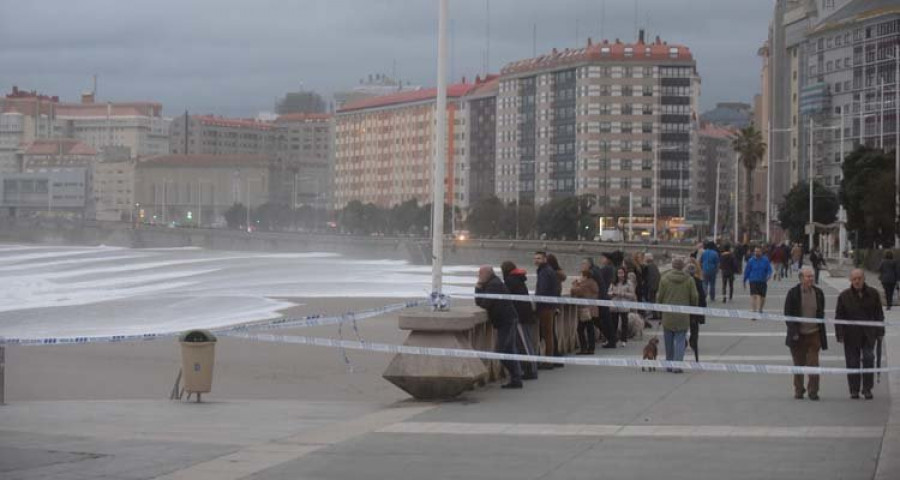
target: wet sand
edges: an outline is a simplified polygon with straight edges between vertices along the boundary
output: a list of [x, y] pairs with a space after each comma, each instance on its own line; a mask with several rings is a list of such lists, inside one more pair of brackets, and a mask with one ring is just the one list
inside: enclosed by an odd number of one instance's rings
[[[339, 349], [312, 346], [265, 343], [229, 338], [220, 338], [216, 350], [213, 391], [203, 399], [281, 399], [319, 401], [344, 401], [391, 402], [408, 398], [405, 393], [382, 379], [381, 375], [391, 359], [389, 354], [348, 351], [352, 369], [345, 362]], [[151, 342], [38, 347], [11, 346], [6, 349], [6, 401], [157, 399], [167, 399], [180, 366], [180, 349], [174, 338]], [[299, 305], [282, 312], [288, 316], [319, 314], [332, 315], [397, 303], [401, 299], [367, 298], [328, 298], [324, 299], [290, 299]], [[361, 338], [367, 341], [402, 343], [408, 333], [397, 329], [398, 312], [357, 322]], [[338, 338], [338, 326], [278, 330], [265, 332]], [[343, 338], [356, 340], [351, 325], [344, 325]]]

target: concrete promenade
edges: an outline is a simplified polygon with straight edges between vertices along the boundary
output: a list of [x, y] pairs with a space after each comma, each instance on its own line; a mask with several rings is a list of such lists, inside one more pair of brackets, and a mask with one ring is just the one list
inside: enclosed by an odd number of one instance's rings
[[[494, 385], [467, 394], [458, 401], [437, 404], [357, 400], [309, 400], [302, 392], [289, 399], [241, 400], [210, 395], [211, 402], [197, 405], [154, 400], [92, 401], [20, 401], [0, 408], [0, 477], [7, 479], [157, 478], [224, 479], [488, 478], [495, 479], [854, 479], [899, 478], [898, 399], [892, 404], [887, 375], [875, 387], [873, 401], [850, 400], [844, 376], [824, 376], [819, 401], [795, 400], [790, 376], [749, 374], [641, 372], [633, 369], [569, 367], [547, 371], [520, 391], [505, 391]], [[790, 364], [783, 325], [709, 318], [700, 336], [701, 361]], [[794, 282], [772, 282], [766, 310], [781, 311], [786, 291]], [[823, 279], [829, 313], [833, 312], [837, 291], [848, 284], [844, 279]], [[823, 366], [843, 366], [842, 349], [830, 334], [830, 349], [823, 353]], [[714, 303], [716, 307], [747, 309], [750, 293], [738, 287], [733, 303]], [[639, 355], [644, 342], [635, 341], [606, 355]], [[889, 347], [891, 365], [900, 362], [900, 349]], [[339, 361], [333, 352], [319, 350], [323, 354]], [[646, 330], [644, 341], [659, 330]], [[896, 399], [899, 380], [892, 378]]]

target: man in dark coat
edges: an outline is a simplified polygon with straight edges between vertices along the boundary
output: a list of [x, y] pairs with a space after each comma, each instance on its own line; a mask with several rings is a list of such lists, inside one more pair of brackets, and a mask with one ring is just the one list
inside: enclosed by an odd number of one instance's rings
[[[787, 322], [786, 344], [790, 349], [794, 366], [819, 367], [819, 350], [827, 350], [827, 334], [825, 324], [813, 323]], [[814, 270], [810, 267], [802, 267], [800, 274], [800, 283], [789, 290], [785, 299], [784, 312], [786, 316], [823, 319], [825, 314], [825, 297], [823, 291], [815, 286]], [[800, 399], [807, 393], [810, 400], [819, 400], [819, 375], [809, 375], [808, 386], [804, 389], [804, 374], [794, 374], [794, 380], [795, 398]]]
[[[539, 331], [531, 301], [515, 301], [514, 305], [519, 319], [518, 327], [519, 337], [518, 351], [530, 355], [536, 355], [539, 350], [539, 343], [535, 340], [539, 339]], [[518, 267], [511, 261], [504, 261], [501, 266], [504, 284], [512, 295], [529, 295], [527, 284], [527, 271]], [[537, 379], [537, 362], [524, 362], [520, 364], [523, 369], [523, 380], [530, 380]]]
[[[884, 317], [879, 292], [865, 283], [865, 275], [862, 269], [853, 269], [850, 274], [851, 287], [845, 290], [839, 295], [836, 308], [836, 319], [843, 320], [884, 322]], [[874, 368], [875, 362], [874, 348], [878, 339], [884, 336], [884, 328], [875, 326], [860, 326], [837, 324], [835, 330], [837, 341], [844, 344], [845, 361], [847, 369], [859, 369], [862, 362], [862, 368]], [[865, 372], [860, 379], [860, 374], [848, 374], [848, 382], [851, 398], [858, 399], [860, 395], [860, 380], [862, 381], [862, 394], [868, 400], [874, 398], [871, 391], [874, 385], [874, 374]]]
[[[614, 260], [615, 262], [615, 254], [607, 252], [601, 254], [600, 260], [601, 264], [599, 271], [599, 278], [598, 282], [599, 290], [599, 299], [604, 300], [609, 300], [609, 288], [614, 279], [615, 273]], [[606, 342], [601, 348], [615, 348], [616, 344], [616, 326], [613, 322], [612, 315], [609, 307], [600, 306], [599, 310], [600, 318], [600, 324], [596, 326], [603, 332]]]
[[[558, 297], [561, 289], [556, 271], [548, 264], [546, 252], [539, 251], [534, 253], [534, 264], [537, 268], [537, 279], [535, 291], [536, 296]], [[541, 337], [544, 341], [545, 347], [544, 355], [549, 357], [555, 355], [554, 342], [554, 315], [557, 308], [557, 304], [537, 302], [536, 310], [540, 327]], [[554, 364], [541, 364], [540, 369], [554, 368]]]
[[[516, 336], [518, 317], [512, 301], [496, 299], [476, 298], [476, 304], [487, 311], [490, 322], [496, 330], [497, 345], [496, 350], [500, 353], [517, 354], [516, 341]], [[504, 284], [495, 274], [491, 266], [482, 266], [479, 270], [478, 282], [475, 287], [475, 293], [498, 294], [502, 295], [510, 293]], [[518, 361], [510, 360], [501, 360], [501, 364], [507, 369], [510, 381], [501, 388], [509, 389], [522, 389], [522, 371]]]

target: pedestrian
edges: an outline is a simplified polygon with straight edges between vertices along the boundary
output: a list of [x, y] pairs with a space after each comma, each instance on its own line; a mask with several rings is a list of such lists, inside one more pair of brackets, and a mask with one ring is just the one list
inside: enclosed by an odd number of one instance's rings
[[[538, 323], [535, 318], [532, 301], [515, 301], [514, 305], [518, 318], [519, 341], [518, 350], [528, 355], [536, 355], [540, 349], [538, 340], [540, 336]], [[516, 295], [529, 295], [527, 284], [527, 273], [525, 269], [518, 268], [512, 261], [505, 261], [500, 265], [504, 283], [511, 294]], [[537, 362], [524, 362], [521, 364], [523, 371], [523, 380], [537, 379]]]
[[[604, 278], [602, 267], [598, 266], [591, 257], [586, 257], [582, 260], [590, 265], [591, 278], [598, 284], [598, 294], [596, 299], [601, 300], [606, 298], [606, 293], [601, 285], [603, 284]], [[591, 313], [595, 314], [591, 321], [595, 340], [594, 344], [596, 345], [597, 337], [597, 332], [599, 329], [602, 338], [602, 317], [600, 312], [603, 307], [598, 307]], [[608, 285], [606, 287], [608, 290]]]
[[795, 276], [799, 275], [800, 268], [802, 268], [803, 264], [803, 249], [799, 243], [795, 243], [793, 247], [790, 251], [790, 271], [792, 276]]
[[762, 312], [765, 305], [765, 300], [767, 293], [767, 282], [772, 278], [773, 270], [768, 258], [762, 255], [762, 250], [759, 246], [754, 249], [754, 256], [747, 263], [744, 269], [743, 282], [745, 290], [749, 281], [753, 312]]
[[[659, 288], [660, 276], [660, 272], [658, 267], [654, 262], [654, 256], [648, 252], [645, 256], [645, 266], [646, 270], [645, 279], [645, 283], [647, 290], [647, 296], [646, 300], [650, 303], [656, 303], [657, 299], [657, 293]], [[659, 313], [655, 311], [651, 311], [649, 317], [653, 319], [660, 319]]]
[[[560, 332], [557, 330], [564, 324], [560, 320], [562, 305], [557, 305], [554, 311], [553, 333], [554, 351], [554, 356], [564, 356], [565, 352], [560, 348]], [[564, 271], [561, 267], [556, 256], [552, 253], [547, 255], [547, 264], [555, 271], [557, 278], [557, 298], [562, 295], [563, 284], [567, 277]], [[561, 368], [565, 366], [564, 364], [554, 364], [554, 368]]]
[[815, 276], [815, 283], [819, 284], [820, 271], [826, 264], [825, 258], [817, 248], [813, 248], [811, 252], [809, 257], [811, 266], [814, 270]]
[[[660, 282], [660, 287], [657, 298], [659, 303], [668, 305], [697, 306], [699, 302], [699, 297], [694, 280], [683, 271], [685, 267], [685, 260], [679, 257], [672, 260], [672, 269], [663, 275]], [[684, 356], [686, 335], [690, 325], [689, 315], [684, 313], [664, 312], [662, 316], [662, 324], [664, 331], [664, 339], [667, 361], [683, 361]], [[677, 373], [682, 373], [681, 369], [668, 370]]]
[[720, 261], [719, 253], [716, 250], [716, 246], [713, 242], [709, 242], [706, 247], [700, 261], [702, 269], [702, 279], [704, 290], [709, 296], [710, 302], [715, 302], [715, 283]]
[[[608, 343], [602, 348], [617, 348], [616, 339], [618, 335], [623, 347], [627, 345], [628, 322], [628, 314], [630, 309], [622, 307], [611, 307], [612, 319], [610, 323], [609, 332], [606, 334]], [[616, 269], [616, 277], [613, 284], [610, 285], [609, 292], [610, 299], [613, 301], [628, 301], [632, 302], [636, 300], [636, 296], [634, 292], [634, 286], [627, 280], [628, 272], [624, 266]], [[618, 327], [621, 323], [621, 334]]]
[[[547, 254], [543, 251], [536, 251], [532, 260], [537, 268], [535, 294], [537, 296], [558, 297], [561, 287], [556, 273], [547, 261]], [[544, 343], [544, 356], [554, 356], [554, 318], [557, 305], [553, 303], [539, 302], [535, 305], [538, 318], [541, 339]], [[545, 369], [554, 368], [555, 364], [541, 363], [538, 368]]]
[[769, 259], [773, 272], [773, 280], [778, 281], [786, 274], [782, 268], [786, 261], [784, 251], [779, 244], [774, 246], [769, 249]]
[[[592, 320], [599, 316], [598, 306], [585, 306], [577, 305], [577, 315], [578, 325], [577, 330], [579, 346], [580, 348], [578, 354], [583, 355], [590, 355], [594, 354], [596, 341], [594, 327]], [[599, 286], [593, 276], [592, 267], [592, 263], [587, 260], [583, 260], [581, 264], [581, 276], [573, 280], [571, 288], [571, 297], [578, 298], [596, 300], [599, 295]]]
[[[516, 342], [518, 317], [512, 301], [496, 299], [476, 298], [476, 304], [487, 311], [491, 324], [496, 331], [496, 349], [497, 353], [517, 354]], [[475, 287], [475, 294], [484, 293], [498, 295], [510, 294], [504, 283], [495, 275], [492, 267], [486, 265], [479, 269], [478, 281]], [[501, 387], [505, 389], [522, 389], [522, 372], [519, 362], [514, 360], [501, 360], [501, 364], [508, 372], [509, 382]]]
[[[794, 365], [804, 367], [819, 367], [819, 350], [827, 350], [827, 335], [825, 323], [800, 322], [788, 321], [787, 326], [786, 345], [790, 350]], [[825, 312], [825, 299], [823, 291], [814, 285], [814, 270], [810, 267], [803, 267], [800, 272], [800, 283], [788, 291], [784, 306], [784, 312], [785, 316], [823, 319]], [[820, 400], [818, 395], [820, 382], [819, 375], [809, 375], [807, 387], [804, 389], [804, 374], [795, 374], [793, 380], [796, 399], [803, 399], [806, 393], [809, 399], [815, 401]]]
[[893, 252], [889, 250], [884, 252], [883, 259], [878, 267], [879, 279], [882, 284], [886, 298], [887, 310], [891, 310], [894, 292], [896, 288], [898, 277], [898, 263], [894, 258]]
[[[851, 286], [839, 295], [836, 308], [835, 318], [839, 320], [884, 322], [884, 316], [878, 291], [866, 284], [864, 271], [858, 268], [851, 271], [850, 276]], [[835, 330], [837, 341], [843, 343], [844, 349], [846, 368], [851, 369], [868, 368], [875, 368], [875, 345], [884, 335], [884, 327], [837, 324]], [[860, 379], [860, 374], [847, 374], [848, 382], [851, 398], [858, 399], [860, 395], [860, 380], [862, 381], [862, 393], [865, 399], [869, 400], [873, 399], [874, 373], [864, 373]]]
[[780, 257], [782, 261], [780, 267], [779, 280], [787, 278], [789, 270], [789, 267], [792, 249], [789, 241], [785, 241], [780, 247], [781, 252]]
[[719, 266], [722, 276], [722, 293], [723, 303], [733, 299], [734, 278], [739, 269], [739, 261], [737, 256], [730, 251], [730, 247], [725, 246], [720, 259]]
[[[705, 324], [705, 316], [701, 315], [691, 314], [689, 318], [690, 322], [688, 344], [694, 353], [695, 357], [695, 361], [699, 362], [699, 331], [700, 325]], [[700, 270], [696, 268], [695, 264], [689, 263], [687, 266], [687, 274], [694, 278], [699, 300], [698, 306], [704, 308], [708, 307], [705, 295], [704, 285], [706, 282]]]
[[[609, 300], [609, 288], [613, 281], [615, 276], [615, 269], [613, 266], [614, 257], [612, 253], [608, 252], [603, 252], [600, 258], [600, 280], [598, 283], [600, 290], [600, 300]], [[615, 348], [615, 337], [609, 338], [610, 329], [610, 325], [612, 321], [612, 313], [610, 307], [604, 306], [599, 307], [600, 323], [596, 326], [603, 334], [605, 342], [602, 348]]]

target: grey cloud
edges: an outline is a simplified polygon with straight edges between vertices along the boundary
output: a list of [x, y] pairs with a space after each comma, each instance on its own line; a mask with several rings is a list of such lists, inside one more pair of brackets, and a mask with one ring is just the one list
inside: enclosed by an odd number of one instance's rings
[[[179, 1], [175, 0], [133, 1], [96, 0], [16, 2], [0, 0], [0, 88], [7, 91], [12, 85], [39, 90], [71, 100], [90, 85], [91, 74], [99, 74], [101, 99], [152, 99], [164, 103], [167, 114], [175, 115], [184, 109], [232, 115], [252, 115], [261, 110], [270, 110], [276, 97], [301, 85], [328, 94], [354, 86], [359, 78], [374, 72], [390, 73], [394, 61], [402, 78], [418, 84], [433, 85], [435, 76], [437, 0], [266, 0], [253, 2], [230, 0]], [[703, 80], [703, 106], [710, 107], [715, 101], [736, 100], [749, 101], [759, 89], [759, 61], [755, 54], [765, 37], [771, 10], [769, 2], [744, 0], [641, 0], [639, 22], [651, 35], [689, 46], [695, 54]], [[491, 0], [491, 70], [512, 61], [532, 55], [532, 24], [538, 23], [537, 52], [576, 45], [576, 18], [579, 44], [601, 36], [601, 0]], [[485, 0], [450, 0], [453, 41], [452, 72], [455, 78], [481, 73], [485, 48]], [[608, 39], [634, 40], [634, 2], [622, 0], [607, 0], [603, 32]]]

